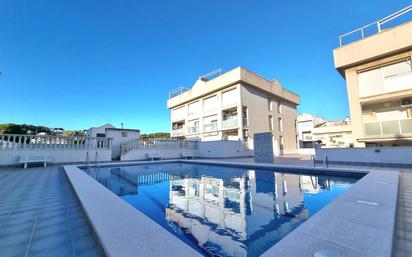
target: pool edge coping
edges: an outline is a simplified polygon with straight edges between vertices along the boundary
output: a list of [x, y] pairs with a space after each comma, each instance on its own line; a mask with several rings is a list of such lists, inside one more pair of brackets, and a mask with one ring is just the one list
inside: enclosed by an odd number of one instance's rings
[[[390, 188], [391, 193], [394, 194], [394, 202], [391, 210], [390, 211], [391, 216], [390, 235], [387, 244], [390, 244], [388, 251], [389, 255], [384, 255], [386, 254], [378, 255], [374, 251], [372, 256], [389, 256], [392, 252], [395, 229], [397, 200], [398, 196], [399, 178], [399, 171], [393, 168], [389, 168], [385, 170], [373, 171], [362, 168], [332, 168], [316, 167], [292, 165], [284, 165], [260, 163], [248, 163], [208, 160], [189, 160], [173, 159], [175, 160], [153, 161], [119, 162], [104, 163], [98, 166], [103, 167], [126, 166], [150, 164], [171, 163], [192, 163], [210, 165], [219, 165], [235, 167], [245, 167], [259, 169], [285, 169], [285, 171], [289, 170], [316, 171], [315, 175], [325, 175], [326, 171], [331, 175], [350, 176], [351, 174], [355, 176], [365, 175], [364, 177], [354, 184], [355, 185], [366, 178], [370, 175], [371, 178], [373, 174], [383, 174], [395, 178], [395, 184], [391, 190]], [[314, 222], [316, 216], [325, 215], [325, 208], [336, 202], [343, 196], [351, 192], [353, 185], [350, 189], [335, 199], [307, 220], [300, 226], [291, 232], [285, 237], [262, 254], [262, 256], [273, 256], [273, 253], [281, 251], [283, 246], [287, 244], [289, 240], [298, 234], [301, 229], [308, 221], [312, 220], [310, 223]], [[102, 244], [100, 236], [97, 232], [92, 221], [93, 217], [90, 217], [87, 213], [87, 206], [83, 206], [82, 200], [80, 201], [92, 226], [98, 236], [100, 243]], [[80, 167], [85, 167], [85, 165], [67, 165], [63, 167], [74, 167], [80, 171]], [[94, 180], [99, 186], [104, 188], [117, 197], [119, 201], [124, 202], [116, 195], [99, 183]], [[183, 242], [168, 232], [173, 237], [178, 240], [179, 244], [187, 245]], [[132, 207], [134, 211], [138, 211], [142, 215], [148, 219], [150, 219], [138, 210]], [[78, 193], [73, 184], [72, 185], [76, 194], [80, 200]], [[106, 248], [102, 245], [102, 247], [106, 253]], [[189, 247], [192, 250], [198, 254], [198, 252]], [[313, 252], [311, 254], [307, 256], [313, 256]], [[299, 243], [303, 245], [304, 241]], [[295, 255], [299, 257], [303, 255]], [[178, 255], [181, 256], [182, 252]], [[156, 222], [155, 224], [159, 226]]]
[[[137, 256], [164, 256], [165, 252], [169, 256], [173, 257], [188, 256], [203, 256], [145, 215], [124, 201], [108, 189], [79, 169], [77, 165], [65, 165], [63, 168], [70, 183], [106, 256], [109, 257], [122, 257]], [[158, 252], [161, 248], [159, 243], [168, 243], [167, 251]], [[89, 193], [98, 191], [98, 197], [91, 199]], [[102, 214], [107, 215], [102, 219]], [[126, 223], [128, 217], [130, 223]], [[100, 200], [101, 204], [97, 204]], [[119, 216], [123, 218], [119, 220]], [[135, 232], [135, 236], [131, 235]], [[105, 225], [110, 224], [110, 227]]]

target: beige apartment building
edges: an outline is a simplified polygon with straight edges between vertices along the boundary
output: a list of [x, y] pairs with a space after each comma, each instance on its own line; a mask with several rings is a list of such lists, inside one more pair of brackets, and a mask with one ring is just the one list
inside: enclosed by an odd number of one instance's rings
[[170, 93], [167, 105], [171, 112], [171, 137], [181, 139], [199, 139], [203, 141], [224, 140], [235, 140], [244, 141], [246, 149], [253, 149], [253, 133], [272, 131], [275, 155], [293, 153], [297, 151], [295, 120], [297, 115], [297, 106], [300, 100], [299, 96], [283, 88], [277, 80], [268, 80], [242, 67], [238, 67], [222, 74], [220, 69], [200, 77], [195, 83], [191, 89], [179, 88]]
[[[361, 147], [366, 146], [399, 146], [412, 145], [412, 68], [411, 64], [412, 52], [412, 22], [408, 22], [389, 29], [384, 29], [385, 24], [403, 14], [405, 10], [401, 11], [372, 24], [349, 33], [340, 37], [341, 46], [334, 50], [335, 67], [346, 80], [355, 146]], [[346, 36], [353, 36], [355, 32], [361, 34], [361, 39], [345, 45]], [[377, 32], [373, 35], [365, 37], [366, 30], [376, 26]]]
[[354, 142], [352, 132], [352, 126], [350, 121], [351, 120], [347, 119], [345, 120], [331, 121], [327, 121], [314, 127], [312, 131], [313, 137], [318, 144], [321, 148], [345, 148], [354, 146]]

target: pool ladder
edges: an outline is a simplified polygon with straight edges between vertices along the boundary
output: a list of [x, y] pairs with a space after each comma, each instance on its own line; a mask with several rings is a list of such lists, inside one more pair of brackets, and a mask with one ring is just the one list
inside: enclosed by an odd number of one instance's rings
[[[323, 166], [327, 168], [328, 168], [329, 164], [328, 158], [326, 154], [325, 153], [325, 157], [323, 161]], [[317, 161], [315, 155], [311, 155], [311, 159], [313, 163], [313, 167], [316, 167], [316, 163]]]
[[[95, 158], [94, 165], [97, 170], [101, 169], [100, 168], [100, 163], [98, 159], [98, 153], [96, 150], [95, 154]], [[90, 160], [89, 153], [87, 150], [86, 157], [86, 171], [88, 172], [90, 168]]]

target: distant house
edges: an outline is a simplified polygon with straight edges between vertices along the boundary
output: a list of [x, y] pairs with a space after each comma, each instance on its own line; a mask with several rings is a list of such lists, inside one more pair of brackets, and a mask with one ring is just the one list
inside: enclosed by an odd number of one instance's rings
[[352, 133], [352, 125], [349, 119], [334, 121], [328, 121], [315, 127], [312, 132], [313, 136], [322, 148], [337, 148], [354, 147], [354, 141]]
[[309, 151], [305, 149], [312, 149], [313, 154], [316, 143], [316, 139], [313, 134], [313, 132], [314, 128], [326, 122], [327, 121], [323, 118], [312, 114], [307, 113], [303, 113], [298, 115], [296, 123], [298, 138], [298, 142], [299, 152], [304, 153]]
[[94, 127], [90, 128], [87, 132], [87, 137], [99, 137], [112, 138], [112, 160], [116, 160], [120, 159], [121, 151], [120, 147], [123, 143], [140, 138], [140, 130], [136, 129], [117, 128], [110, 124], [106, 124], [99, 127]]

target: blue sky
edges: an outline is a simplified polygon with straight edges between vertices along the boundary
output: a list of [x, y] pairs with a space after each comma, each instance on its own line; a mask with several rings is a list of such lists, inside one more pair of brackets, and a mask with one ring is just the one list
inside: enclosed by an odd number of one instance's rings
[[410, 4], [408, 0], [353, 0], [337, 1], [323, 0], [303, 1], [299, 0], [283, 1], [183, 1], [136, 1], [132, 0], [112, 1], [67, 1], [41, 0], [37, 1], [3, 0], [0, 6], [0, 89], [1, 94], [0, 123], [26, 123], [71, 129], [84, 129], [106, 123], [120, 126], [121, 121], [129, 128], [139, 128], [144, 132], [169, 131], [169, 112], [166, 106], [168, 92], [181, 85], [191, 86], [200, 75], [217, 68], [228, 70], [238, 66], [243, 66], [268, 78], [280, 80], [283, 86], [301, 95], [300, 112], [311, 112], [333, 120], [349, 116], [345, 80], [334, 70], [332, 50], [338, 46], [337, 36], [385, 16]]

